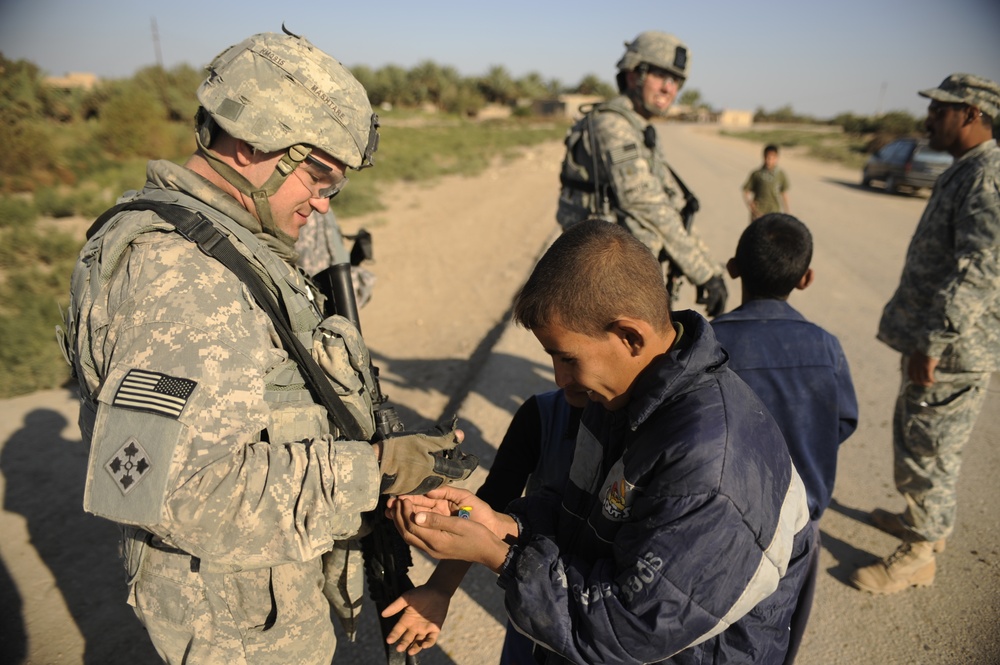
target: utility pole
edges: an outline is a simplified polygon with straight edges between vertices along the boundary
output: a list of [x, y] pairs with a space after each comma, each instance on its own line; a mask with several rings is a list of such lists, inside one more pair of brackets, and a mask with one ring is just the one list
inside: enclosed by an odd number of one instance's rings
[[884, 101], [884, 99], [887, 87], [887, 82], [883, 82], [881, 86], [878, 103], [876, 111], [876, 117], [881, 117]]
[[160, 45], [157, 23], [155, 17], [151, 17], [151, 23], [152, 37], [155, 51], [156, 63], [162, 71], [163, 68], [163, 63]]

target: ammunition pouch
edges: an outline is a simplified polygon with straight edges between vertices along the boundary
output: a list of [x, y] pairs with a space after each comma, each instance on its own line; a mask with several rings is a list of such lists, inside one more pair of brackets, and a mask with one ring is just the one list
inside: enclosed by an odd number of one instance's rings
[[374, 436], [373, 396], [376, 390], [374, 377], [372, 373], [370, 355], [358, 329], [347, 319], [337, 314], [326, 318], [318, 325], [313, 334], [311, 354], [323, 370], [337, 394], [368, 440]]

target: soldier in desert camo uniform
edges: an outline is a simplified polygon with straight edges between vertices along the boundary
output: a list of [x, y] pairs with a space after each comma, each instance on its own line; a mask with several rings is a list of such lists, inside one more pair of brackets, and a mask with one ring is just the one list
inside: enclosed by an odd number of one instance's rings
[[657, 140], [657, 132], [651, 121], [663, 118], [687, 78], [690, 65], [690, 50], [673, 35], [647, 30], [625, 45], [627, 50], [617, 64], [617, 82], [620, 94], [609, 101], [596, 105], [570, 129], [566, 139], [567, 150], [560, 177], [562, 185], [556, 219], [564, 229], [593, 216], [623, 225], [655, 255], [663, 266], [665, 275], [682, 275], [698, 287], [698, 303], [704, 303], [709, 317], [724, 312], [727, 293], [721, 264], [712, 260], [707, 247], [684, 223], [684, 210], [692, 198], [667, 163], [665, 148]]
[[995, 82], [972, 74], [950, 74], [938, 87], [918, 93], [930, 99], [925, 125], [932, 148], [950, 153], [956, 160], [938, 179], [911, 240], [897, 290], [884, 309], [877, 338], [901, 353], [902, 380], [893, 418], [894, 469], [895, 485], [907, 504], [901, 513], [877, 509], [870, 515], [875, 525], [903, 540], [892, 556], [854, 571], [850, 580], [861, 590], [883, 594], [934, 583], [937, 557], [955, 526], [957, 487], [962, 453], [984, 403], [991, 375], [1000, 368], [1000, 149], [992, 136], [1000, 113], [1000, 86]]
[[231, 242], [281, 308], [296, 339], [317, 357], [350, 416], [333, 418], [317, 400], [302, 370], [276, 335], [276, 326], [240, 279], [153, 210], [126, 210], [111, 216], [84, 246], [72, 278], [71, 304], [62, 338], [81, 385], [81, 430], [91, 452], [83, 508], [122, 525], [129, 600], [163, 660], [170, 663], [330, 664], [335, 645], [330, 605], [350, 629], [362, 589], [356, 535], [381, 494], [408, 491], [434, 474], [435, 452], [453, 450], [461, 434], [453, 431], [437, 436], [407, 435], [375, 442], [368, 355], [358, 331], [338, 316], [321, 321], [319, 297], [303, 274], [294, 269], [294, 241], [312, 213], [327, 213], [330, 199], [346, 183], [345, 170], [371, 166], [379, 128], [363, 87], [339, 62], [297, 35], [265, 33], [250, 37], [217, 55], [198, 91], [197, 150], [182, 166], [162, 160], [149, 163], [145, 188], [126, 197], [137, 202], [160, 202], [195, 212]]

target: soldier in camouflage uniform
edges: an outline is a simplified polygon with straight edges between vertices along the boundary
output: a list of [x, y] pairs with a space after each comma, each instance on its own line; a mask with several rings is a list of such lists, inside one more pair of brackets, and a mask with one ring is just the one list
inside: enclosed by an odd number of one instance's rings
[[935, 575], [935, 553], [941, 551], [955, 524], [957, 486], [962, 448], [968, 440], [983, 405], [991, 373], [1000, 368], [1000, 149], [991, 134], [1000, 112], [1000, 87], [993, 81], [969, 74], [952, 74], [936, 88], [919, 93], [931, 99], [925, 124], [932, 148], [952, 153], [956, 161], [937, 181], [911, 241], [898, 288], [884, 310], [877, 337], [902, 354], [902, 384], [895, 408], [893, 432], [896, 487], [907, 503], [901, 514], [878, 509], [871, 514], [874, 524], [904, 541], [890, 558], [854, 571], [851, 579], [858, 588], [875, 593], [894, 593], [913, 586], [931, 585]]
[[168, 663], [330, 664], [335, 645], [330, 606], [348, 620], [360, 605], [359, 549], [355, 540], [365, 511], [373, 511], [381, 492], [395, 494], [442, 477], [434, 468], [441, 451], [453, 451], [461, 434], [404, 435], [379, 441], [347, 440], [344, 431], [374, 434], [368, 354], [357, 330], [339, 316], [322, 320], [314, 287], [293, 266], [293, 243], [312, 212], [326, 213], [330, 198], [343, 186], [345, 170], [371, 166], [379, 126], [363, 88], [340, 63], [296, 35], [263, 33], [228, 48], [215, 59], [198, 91], [197, 150], [182, 167], [164, 160], [149, 163], [145, 188], [132, 199], [165, 202], [198, 213], [227, 238], [279, 303], [296, 338], [314, 353], [356, 423], [335, 419], [315, 399], [308, 380], [279, 340], [275, 324], [236, 275], [151, 210], [118, 212], [87, 241], [75, 269], [63, 342], [81, 385], [81, 431], [90, 451], [84, 509], [121, 524], [130, 603], [147, 629], [159, 654]]
[[592, 216], [622, 224], [657, 256], [668, 275], [671, 266], [698, 287], [698, 303], [704, 303], [709, 317], [723, 313], [727, 294], [721, 264], [712, 261], [708, 249], [698, 236], [685, 227], [682, 211], [687, 203], [686, 192], [668, 165], [651, 120], [664, 117], [687, 77], [690, 57], [687, 47], [674, 36], [648, 30], [625, 44], [626, 52], [617, 64], [619, 96], [597, 105], [570, 129], [566, 139], [567, 151], [562, 167], [557, 220], [564, 229]]

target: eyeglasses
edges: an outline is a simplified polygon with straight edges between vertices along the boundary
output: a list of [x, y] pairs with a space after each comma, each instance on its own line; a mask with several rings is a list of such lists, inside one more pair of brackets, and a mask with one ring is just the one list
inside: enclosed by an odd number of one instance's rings
[[[341, 174], [335, 174], [332, 168], [308, 154], [302, 163], [293, 171], [301, 182], [309, 191], [313, 198], [324, 198], [331, 199], [339, 193], [348, 182], [348, 178]], [[306, 175], [298, 175], [302, 172]]]
[[685, 79], [663, 68], [652, 65], [647, 65], [646, 69], [646, 73], [661, 79], [665, 82], [671, 81], [675, 83], [678, 88], [682, 87]]

